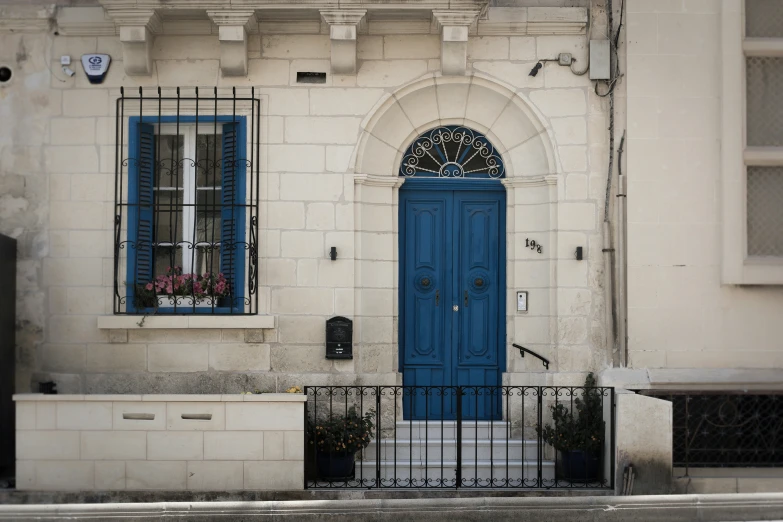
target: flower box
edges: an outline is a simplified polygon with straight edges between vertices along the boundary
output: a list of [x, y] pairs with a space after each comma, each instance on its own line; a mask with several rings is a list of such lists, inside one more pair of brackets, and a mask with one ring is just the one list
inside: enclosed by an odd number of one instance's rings
[[193, 308], [194, 306], [198, 309], [205, 308], [212, 308], [214, 302], [214, 307], [218, 307], [219, 303], [217, 298], [207, 297], [177, 296], [170, 296], [157, 296], [158, 308], [172, 308], [176, 306], [178, 308]]

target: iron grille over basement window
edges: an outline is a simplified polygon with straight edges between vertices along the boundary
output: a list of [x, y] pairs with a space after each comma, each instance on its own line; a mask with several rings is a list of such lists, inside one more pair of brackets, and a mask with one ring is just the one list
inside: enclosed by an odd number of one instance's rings
[[195, 88], [189, 96], [180, 90], [164, 93], [159, 87], [153, 96], [140, 89], [137, 96], [127, 96], [123, 88], [116, 104], [116, 142], [114, 237], [114, 314], [256, 314], [258, 310], [257, 273], [258, 231], [260, 102], [252, 88], [246, 95], [238, 95], [235, 89], [223, 96], [216, 87], [207, 94]]
[[779, 467], [783, 465], [783, 395], [777, 394], [713, 393], [707, 392], [697, 393], [662, 391], [655, 390], [642, 393], [672, 402], [673, 412], [673, 459], [675, 467]]

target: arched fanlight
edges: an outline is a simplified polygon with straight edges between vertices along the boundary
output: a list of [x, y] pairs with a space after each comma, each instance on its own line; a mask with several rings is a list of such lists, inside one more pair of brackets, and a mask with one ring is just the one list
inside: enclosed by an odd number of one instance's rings
[[462, 126], [441, 126], [426, 132], [417, 138], [404, 153], [400, 169], [400, 176], [409, 177], [434, 177], [459, 179], [504, 178], [505, 170], [501, 157], [483, 134]]

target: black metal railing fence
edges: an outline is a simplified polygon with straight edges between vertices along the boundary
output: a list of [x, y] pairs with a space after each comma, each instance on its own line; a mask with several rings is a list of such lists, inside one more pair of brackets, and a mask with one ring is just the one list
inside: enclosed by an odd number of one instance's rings
[[362, 489], [427, 488], [572, 489], [577, 488], [610, 489], [614, 487], [614, 389], [606, 387], [534, 386], [305, 386], [305, 488], [353, 488]]

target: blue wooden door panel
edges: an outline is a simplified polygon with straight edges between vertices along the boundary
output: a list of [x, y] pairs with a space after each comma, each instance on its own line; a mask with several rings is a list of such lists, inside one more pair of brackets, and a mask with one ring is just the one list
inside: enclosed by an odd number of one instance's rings
[[[498, 197], [467, 194], [458, 194], [455, 206], [459, 215], [458, 279], [462, 301], [462, 311], [459, 315], [459, 367], [498, 367], [498, 341], [499, 253], [498, 236], [500, 204]], [[457, 385], [494, 385], [494, 378], [492, 382], [462, 382], [458, 380]]]
[[462, 416], [466, 419], [499, 419], [501, 400], [498, 393], [492, 393], [488, 387], [498, 386], [505, 363], [503, 349], [505, 339], [503, 297], [504, 229], [505, 193], [501, 191], [423, 190], [401, 190], [400, 206], [401, 264], [400, 271], [401, 303], [400, 326], [402, 374], [404, 386], [442, 386], [426, 393], [423, 388], [409, 390], [403, 399], [405, 417], [411, 419], [456, 419], [456, 386], [476, 387], [463, 396]]
[[[451, 380], [452, 353], [448, 348], [452, 340], [446, 328], [446, 315], [451, 292], [447, 276], [451, 271], [451, 252], [452, 248], [450, 215], [452, 211], [452, 197], [451, 193], [411, 192], [402, 194], [401, 206], [403, 218], [401, 230], [404, 240], [404, 258], [402, 262], [402, 281], [405, 289], [403, 305], [405, 312], [401, 319], [404, 324], [403, 381], [406, 386], [448, 386]], [[439, 404], [430, 404], [422, 389], [404, 398], [407, 411], [411, 412], [413, 419], [440, 416]]]
[[499, 337], [500, 300], [503, 293], [500, 287], [500, 236], [501, 214], [504, 210], [502, 193], [472, 193], [468, 192], [455, 194], [455, 219], [459, 224], [459, 240], [456, 255], [458, 260], [455, 279], [459, 283], [462, 305], [458, 320], [459, 328], [455, 385], [477, 388], [469, 390], [463, 401], [463, 419], [482, 419], [499, 418], [501, 403], [499, 396], [493, 392], [492, 387], [500, 385], [501, 371], [499, 364], [501, 345]]

